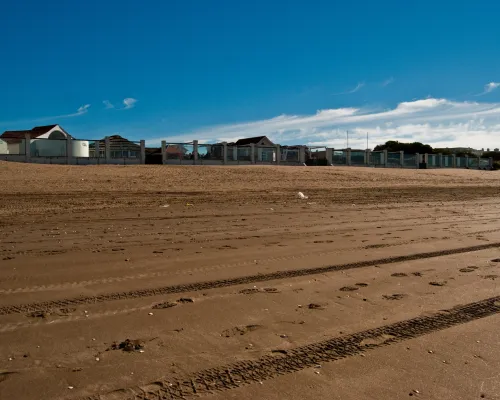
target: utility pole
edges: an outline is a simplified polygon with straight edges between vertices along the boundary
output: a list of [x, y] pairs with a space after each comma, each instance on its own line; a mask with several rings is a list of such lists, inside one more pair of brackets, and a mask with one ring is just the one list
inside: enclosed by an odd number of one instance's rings
[[346, 132], [346, 148], [349, 148], [349, 133], [347, 129]]
[[366, 145], [367, 143], [366, 147], [366, 150], [370, 149], [369, 148], [369, 134], [367, 131], [366, 136]]

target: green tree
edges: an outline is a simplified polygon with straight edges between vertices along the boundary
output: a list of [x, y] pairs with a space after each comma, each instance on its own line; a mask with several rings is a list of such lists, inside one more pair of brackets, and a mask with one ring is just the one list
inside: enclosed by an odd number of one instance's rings
[[500, 161], [500, 152], [495, 152], [491, 151], [489, 152], [484, 152], [482, 156], [482, 158], [491, 158], [495, 161]]
[[418, 153], [422, 154], [426, 153], [433, 154], [433, 148], [429, 145], [418, 142], [408, 143], [404, 143], [396, 141], [387, 141], [386, 143], [381, 145], [377, 145], [374, 149], [374, 151], [381, 151], [386, 150], [389, 152], [396, 152], [403, 151], [408, 154], [413, 154]]

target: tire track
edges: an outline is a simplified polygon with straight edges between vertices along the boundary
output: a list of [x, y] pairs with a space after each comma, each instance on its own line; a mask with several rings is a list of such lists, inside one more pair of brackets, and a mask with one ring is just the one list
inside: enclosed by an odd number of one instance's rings
[[65, 323], [84, 320], [90, 320], [108, 317], [112, 317], [118, 315], [124, 315], [130, 313], [142, 311], [151, 310], [151, 304], [139, 307], [127, 307], [116, 310], [111, 310], [98, 313], [94, 313], [78, 315], [70, 315], [62, 317], [59, 319], [52, 319], [48, 321], [43, 320], [39, 320], [27, 322], [20, 322], [1, 324], [0, 327], [0, 333], [4, 333], [26, 328], [34, 328], [42, 326]]
[[390, 264], [463, 253], [500, 247], [500, 243], [490, 243], [481, 245], [446, 250], [422, 253], [371, 260], [313, 268], [306, 268], [262, 274], [226, 279], [168, 286], [156, 288], [109, 293], [93, 296], [84, 296], [59, 300], [12, 305], [0, 306], [0, 315], [16, 314], [37, 311], [43, 311], [86, 304], [93, 304], [119, 300], [132, 299], [186, 292], [192, 292], [258, 282], [298, 277], [363, 267], [373, 266], [379, 264]]
[[[228, 230], [224, 228], [213, 228], [204, 230], [190, 231], [176, 231], [177, 236], [187, 235], [192, 234], [201, 235], [227, 234], [223, 236], [212, 238], [173, 241], [172, 244], [178, 244], [209, 243], [236, 239], [243, 240], [248, 240], [256, 237], [248, 232], [261, 232], [263, 227], [251, 229], [245, 226], [245, 233], [239, 234], [240, 231], [235, 231], [231, 234], [227, 235]], [[440, 217], [446, 219], [438, 221], [422, 222], [424, 220], [434, 219], [434, 217], [406, 218], [394, 218], [389, 220], [379, 219], [365, 220], [365, 224], [384, 222], [384, 228], [389, 229], [399, 228], [401, 225], [386, 225], [392, 222], [406, 221], [407, 224], [411, 221], [418, 221], [410, 226], [427, 226], [431, 225], [436, 226], [443, 224], [455, 224], [476, 222], [483, 221], [491, 221], [491, 217], [485, 217], [486, 214], [482, 214], [480, 218], [470, 219], [475, 215], [469, 215], [469, 219], [453, 219], [453, 216], [447, 217]], [[296, 224], [270, 225], [263, 228], [265, 229], [278, 228], [278, 231], [267, 232], [258, 236], [270, 238], [282, 235], [282, 230], [300, 228], [313, 228], [318, 226], [317, 221], [316, 223]], [[40, 250], [32, 249], [33, 250], [15, 251], [7, 251], [6, 255], [15, 254], [20, 254], [32, 256], [43, 254]], [[335, 228], [335, 230], [323, 232], [327, 233], [336, 234], [352, 232], [353, 228]], [[142, 246], [144, 242], [133, 240], [124, 243], [129, 246]], [[305, 233], [295, 234], [288, 232], [287, 238], [302, 238]], [[52, 238], [37, 241], [37, 245], [54, 242]], [[122, 234], [121, 239], [137, 238], [135, 234]], [[143, 233], [142, 236], [147, 236], [156, 237], [158, 233]], [[96, 247], [94, 246], [80, 248], [80, 250], [91, 250]], [[103, 251], [111, 249], [114, 245], [102, 249]], [[170, 233], [163, 233], [163, 235], [171, 236]], [[335, 226], [339, 223], [335, 222], [330, 225]], [[364, 229], [375, 229], [372, 227], [367, 227]], [[497, 216], [497, 213], [491, 213], [492, 215]], [[318, 232], [312, 231], [305, 234]], [[492, 233], [497, 230], [491, 230]], [[484, 232], [489, 233], [490, 231]], [[71, 249], [65, 250], [70, 251]]]
[[[57, 290], [62, 290], [101, 284], [115, 283], [139, 279], [143, 279], [176, 275], [189, 275], [193, 273], [201, 273], [214, 271], [223, 269], [254, 265], [256, 261], [250, 260], [231, 263], [217, 264], [213, 265], [176, 271], [163, 271], [126, 275], [107, 277], [97, 279], [78, 281], [69, 281], [51, 284], [29, 286], [7, 289], [0, 289], [0, 294], [7, 295], [11, 294], [28, 293]], [[342, 252], [349, 252], [366, 249], [368, 246], [357, 246], [355, 247], [345, 247], [323, 252], [311, 252], [294, 255], [289, 255], [255, 259], [260, 263], [265, 263], [294, 260], [306, 258], [312, 256], [325, 256], [331, 254], [338, 254]], [[401, 246], [410, 244], [423, 243], [436, 240], [436, 238], [423, 238], [419, 240], [411, 240], [399, 241], [392, 243], [387, 243], [383, 245], [384, 248]], [[437, 240], [447, 240], [442, 237]], [[180, 261], [178, 259], [173, 261]]]
[[[11, 294], [28, 293], [57, 290], [62, 290], [101, 284], [115, 283], [137, 279], [143, 279], [173, 275], [187, 275], [200, 272], [208, 272], [221, 269], [238, 267], [255, 264], [253, 261], [243, 261], [236, 263], [217, 264], [209, 266], [173, 272], [164, 271], [134, 274], [123, 276], [111, 277], [79, 281], [69, 281], [58, 283], [43, 285], [38, 285], [4, 289], [0, 289], [0, 294], [7, 295]], [[294, 260], [304, 258], [312, 255], [321, 256], [346, 251], [365, 249], [366, 245], [350, 248], [341, 248], [329, 251], [304, 253], [297, 255], [273, 257], [262, 259], [256, 259], [260, 262], [270, 262]], [[394, 247], [409, 244], [422, 243], [435, 240], [435, 238], [422, 238], [417, 240], [408, 240], [385, 244], [384, 247]], [[493, 229], [476, 231], [467, 233], [470, 236], [488, 233], [500, 232], [500, 229]], [[341, 229], [334, 232], [337, 234], [352, 232], [352, 229]], [[434, 223], [424, 223], [417, 226], [430, 225]], [[185, 242], [175, 242], [176, 244]], [[462, 223], [467, 221], [458, 221]], [[438, 239], [447, 239], [447, 237]], [[225, 241], [230, 238], [224, 238]], [[198, 242], [204, 242], [203, 239]], [[396, 228], [399, 226], [389, 227]]]
[[[432, 225], [436, 226], [442, 224], [479, 222], [480, 221], [492, 221], [490, 215], [495, 217], [499, 214], [495, 212], [486, 213], [467, 214], [468, 219], [453, 219], [461, 217], [450, 215], [438, 217], [445, 220], [426, 222], [421, 222], [424, 220], [434, 219], [435, 217], [428, 216], [408, 218], [399, 218], [383, 219], [375, 218], [364, 221], [365, 224], [384, 222], [385, 228], [392, 229], [399, 227], [399, 225], [386, 225], [387, 223], [405, 221], [417, 221], [411, 226], [421, 226]], [[234, 231], [232, 235], [215, 238], [196, 239], [173, 241], [172, 244], [180, 244], [209, 243], [221, 241], [232, 240], [236, 238], [242, 240], [252, 239], [255, 236], [247, 232], [261, 232], [262, 228], [255, 229], [245, 229], [245, 234], [239, 234], [239, 231]], [[199, 229], [194, 232], [189, 230], [176, 231], [176, 235], [187, 235], [195, 233], [197, 235], [209, 235], [227, 233], [227, 229], [221, 228], [213, 227], [208, 229]], [[295, 224], [271, 225], [264, 227], [264, 229], [277, 228], [281, 230], [300, 228], [312, 228], [319, 225], [316, 223], [307, 223], [305, 224]], [[20, 251], [5, 251], [6, 255], [14, 255], [19, 254], [31, 256], [45, 255], [43, 251], [35, 249]], [[325, 231], [325, 233], [336, 234], [352, 232], [352, 228], [337, 229], [330, 231]], [[284, 232], [276, 231], [272, 231], [259, 236], [270, 238], [277, 236], [279, 237]], [[133, 240], [125, 243], [129, 246], [143, 246], [143, 242]], [[287, 238], [303, 238], [304, 232], [300, 234], [292, 234], [288, 231]], [[38, 245], [53, 242], [53, 238], [46, 238], [36, 242]], [[91, 246], [79, 248], [79, 250], [89, 251], [95, 248], [95, 244]], [[135, 238], [135, 236], [122, 233], [121, 239], [126, 239]], [[161, 220], [165, 218], [183, 219], [188, 216], [181, 217], [168, 217], [154, 218]], [[156, 237], [158, 233], [143, 233], [143, 236], [147, 236]], [[111, 249], [114, 245], [111, 245], [107, 248], [100, 249], [104, 251]], [[497, 230], [490, 230], [483, 233], [491, 233]], [[288, 214], [290, 213], [281, 211], [279, 214]], [[69, 248], [63, 252], [71, 251]], [[336, 222], [331, 225], [336, 227]], [[267, 214], [261, 214], [264, 218]], [[306, 232], [313, 233], [317, 231]], [[163, 235], [169, 235], [167, 232]], [[7, 234], [6, 238], [10, 238]], [[366, 229], [373, 229], [369, 227]]]
[[119, 389], [103, 395], [97, 395], [83, 398], [83, 400], [163, 400], [191, 398], [217, 391], [229, 390], [253, 383], [275, 378], [280, 375], [287, 374], [315, 366], [319, 363], [329, 362], [360, 354], [370, 350], [390, 345], [500, 313], [500, 296], [456, 307], [426, 316], [419, 317], [376, 328], [291, 349], [283, 356], [265, 356], [255, 360], [242, 361], [227, 365], [199, 371], [181, 380], [169, 380], [165, 378], [141, 387]]

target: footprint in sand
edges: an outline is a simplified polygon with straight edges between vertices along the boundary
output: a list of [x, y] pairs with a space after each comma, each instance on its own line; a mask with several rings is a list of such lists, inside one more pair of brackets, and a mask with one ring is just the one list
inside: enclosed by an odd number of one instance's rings
[[8, 377], [14, 374], [18, 374], [20, 372], [3, 371], [5, 372], [0, 372], [0, 382], [1, 382], [5, 381]]
[[358, 287], [350, 286], [346, 286], [341, 288], [338, 290], [346, 292], [351, 291], [355, 291], [359, 289]]
[[478, 268], [479, 267], [471, 266], [467, 266], [469, 267], [461, 268], [459, 270], [460, 272], [469, 273], [467, 272], [472, 272]]
[[244, 289], [239, 292], [241, 294], [247, 294], [266, 293], [280, 293], [280, 291], [276, 288], [270, 287], [268, 288], [264, 288], [261, 290], [257, 288], [252, 288]]
[[277, 288], [269, 287], [270, 288], [265, 288], [262, 290], [266, 293], [279, 293], [279, 290]]
[[386, 300], [400, 300], [408, 296], [405, 294], [393, 294], [391, 295], [383, 295], [382, 297]]
[[324, 305], [315, 303], [310, 303], [308, 306], [309, 309], [323, 310], [324, 309]]
[[240, 336], [256, 330], [262, 328], [262, 326], [260, 325], [245, 325], [247, 326], [234, 327], [230, 329], [226, 330], [222, 332], [221, 336], [226, 337]]
[[405, 273], [402, 273], [399, 272], [391, 274], [392, 277], [405, 277], [409, 276]]
[[192, 303], [194, 302], [193, 299], [189, 298], [181, 298], [177, 300], [177, 303], [185, 304], [188, 303]]
[[152, 309], [165, 309], [177, 306], [178, 303], [174, 302], [164, 302], [162, 303], [156, 304], [152, 306]]
[[239, 292], [241, 294], [251, 294], [258, 293], [259, 291], [259, 289], [255, 288], [250, 288], [248, 289], [244, 289]]
[[443, 286], [444, 286], [448, 283], [445, 281], [431, 281], [433, 282], [429, 282], [429, 285], [442, 287]]

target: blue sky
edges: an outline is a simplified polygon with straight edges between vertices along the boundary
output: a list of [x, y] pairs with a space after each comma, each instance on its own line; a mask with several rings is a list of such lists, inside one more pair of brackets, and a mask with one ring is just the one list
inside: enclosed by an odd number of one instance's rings
[[390, 139], [417, 140], [437, 145], [487, 147], [500, 147], [500, 53], [498, 49], [500, 4], [493, 1], [368, 1], [346, 2], [324, 1], [194, 1], [49, 1], [20, 1], [0, 5], [0, 46], [0, 132], [9, 129], [28, 129], [36, 125], [58, 123], [76, 137], [92, 139], [118, 133], [131, 139], [147, 139], [149, 143], [198, 139], [206, 141], [229, 140], [245, 136], [267, 135], [277, 142], [326, 144], [336, 147], [345, 147], [345, 131], [349, 129], [352, 147], [364, 147], [366, 132], [370, 133], [371, 146]]

